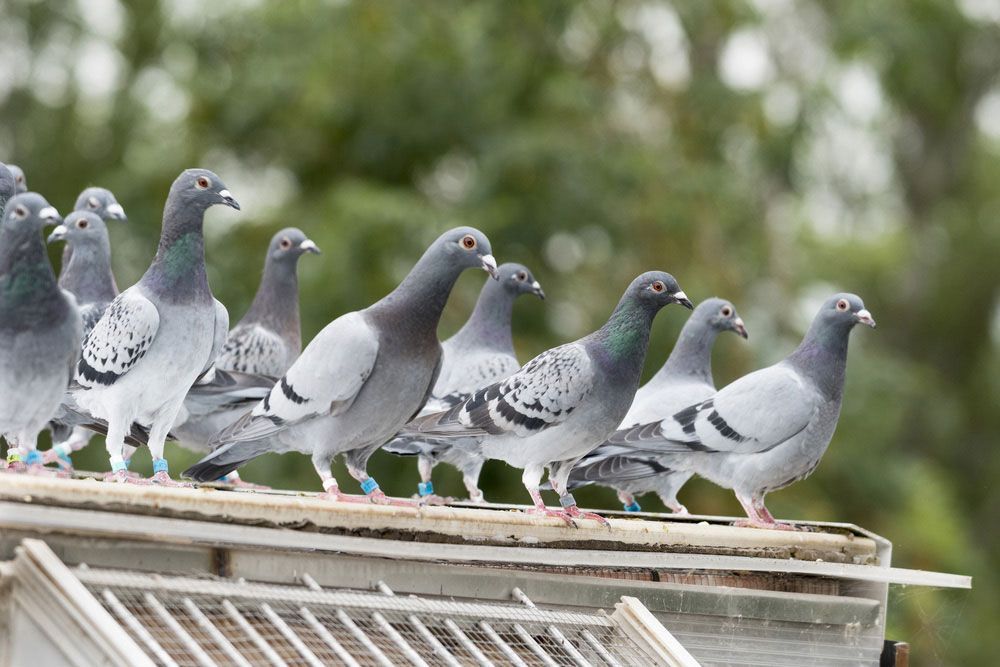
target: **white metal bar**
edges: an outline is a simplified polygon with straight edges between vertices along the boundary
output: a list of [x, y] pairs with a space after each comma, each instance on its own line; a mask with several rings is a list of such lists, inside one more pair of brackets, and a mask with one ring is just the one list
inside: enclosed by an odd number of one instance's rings
[[348, 667], [360, 667], [360, 665], [333, 635], [305, 606], [299, 609], [300, 614], [307, 622], [315, 633], [323, 639], [343, 663]]
[[227, 613], [241, 629], [254, 643], [257, 647], [264, 655], [273, 667], [287, 667], [287, 663], [281, 658], [269, 644], [250, 623], [246, 620], [233, 603], [228, 600], [223, 600], [223, 606]]
[[324, 667], [322, 662], [318, 658], [305, 644], [288, 624], [275, 612], [271, 606], [265, 603], [260, 606], [262, 610], [269, 620], [279, 631], [282, 635], [309, 664], [313, 667]]
[[215, 663], [194, 639], [152, 593], [147, 592], [144, 596], [145, 601], [184, 645], [187, 650], [192, 654], [197, 662], [205, 667], [216, 667]]
[[379, 591], [383, 594], [389, 596], [394, 596], [395, 594], [389, 586], [383, 581], [379, 580], [376, 585]]
[[414, 625], [419, 633], [427, 643], [431, 645], [435, 655], [442, 659], [450, 667], [462, 667], [461, 665], [442, 643], [436, 638], [419, 618], [412, 614], [408, 619], [412, 625]]
[[321, 586], [315, 580], [312, 576], [307, 573], [303, 573], [300, 577], [302, 581], [310, 590], [317, 591], [321, 592], [323, 590]]
[[527, 631], [524, 627], [519, 624], [514, 624], [513, 627], [515, 631], [521, 639], [543, 663], [551, 667], [558, 667], [557, 663], [548, 655]]
[[[581, 654], [567, 637], [554, 625], [547, 625], [547, 630], [553, 638], [566, 652], [578, 667], [590, 667], [589, 661]], [[519, 601], [527, 607], [531, 609], [537, 609], [536, 605], [530, 599], [519, 587], [514, 587], [511, 594]]]
[[184, 597], [183, 602], [187, 611], [195, 620], [201, 629], [208, 634], [229, 658], [231, 660], [241, 667], [252, 667], [251, 663], [239, 652], [225, 636], [190, 598]]
[[402, 636], [385, 618], [380, 612], [375, 612], [370, 616], [375, 622], [407, 658], [412, 663], [418, 667], [429, 667], [425, 660], [418, 654]]
[[585, 629], [580, 632], [580, 634], [596, 653], [598, 653], [605, 662], [612, 667], [622, 667], [612, 654], [606, 650], [602, 644], [597, 640], [589, 630]]
[[112, 610], [133, 634], [138, 637], [157, 660], [168, 667], [177, 667], [177, 663], [173, 659], [138, 620], [108, 588], [102, 592], [102, 597]]
[[494, 667], [493, 664], [479, 648], [461, 629], [452, 619], [447, 618], [443, 621], [445, 625], [463, 648], [475, 658], [480, 667]]
[[486, 621], [480, 621], [479, 626], [490, 639], [501, 651], [508, 660], [516, 667], [527, 667], [526, 663], [521, 658], [493, 628]]
[[370, 652], [377, 663], [383, 667], [394, 667], [393, 664], [385, 655], [342, 609], [338, 609], [336, 613], [338, 619], [365, 648]]

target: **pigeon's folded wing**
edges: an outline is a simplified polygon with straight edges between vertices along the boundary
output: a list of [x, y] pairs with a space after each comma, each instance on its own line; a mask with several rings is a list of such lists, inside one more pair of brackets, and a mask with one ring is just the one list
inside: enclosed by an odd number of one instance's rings
[[317, 416], [336, 416], [349, 408], [363, 387], [374, 367], [378, 353], [378, 339], [376, 333], [360, 313], [349, 313], [335, 320], [322, 330], [303, 352], [299, 358], [258, 405], [215, 438], [218, 443], [261, 439], [269, 437], [288, 427]]
[[544, 352], [506, 379], [478, 390], [461, 403], [447, 411], [419, 417], [408, 425], [406, 431], [445, 437], [511, 433], [524, 437], [558, 424], [565, 420], [594, 388], [594, 377], [590, 357], [581, 345], [573, 343]]
[[668, 453], [692, 451], [727, 452], [745, 454], [765, 452], [781, 444], [805, 429], [813, 418], [820, 402], [814, 390], [788, 365], [778, 364], [744, 376], [721, 390], [714, 396], [689, 407], [662, 421], [639, 425], [616, 432], [608, 441], [614, 444], [630, 444], [637, 450]]
[[617, 455], [590, 459], [575, 466], [570, 475], [571, 482], [617, 482], [638, 480], [669, 471], [669, 468], [652, 459], [637, 459]]
[[223, 347], [217, 363], [219, 367], [252, 373], [264, 373], [274, 364], [273, 360], [286, 353], [286, 344], [277, 334], [255, 323], [236, 326], [230, 334]]
[[434, 398], [446, 401], [451, 397], [466, 397], [478, 389], [506, 378], [518, 370], [519, 366], [517, 359], [508, 354], [499, 354], [488, 350], [477, 353], [461, 355], [457, 360], [446, 352], [444, 359], [445, 366], [432, 394]]
[[111, 304], [85, 339], [80, 360], [78, 364], [77, 381], [82, 387], [110, 386], [132, 369], [147, 352], [155, 337], [159, 326], [159, 314], [154, 304], [135, 289], [129, 289], [118, 296]]

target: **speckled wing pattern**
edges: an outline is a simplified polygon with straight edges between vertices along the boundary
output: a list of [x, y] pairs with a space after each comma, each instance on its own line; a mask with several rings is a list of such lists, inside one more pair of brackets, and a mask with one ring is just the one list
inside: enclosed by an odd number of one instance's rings
[[653, 475], [669, 471], [669, 469], [652, 458], [634, 458], [627, 456], [602, 453], [599, 448], [575, 466], [572, 472], [572, 479], [577, 482], [616, 482], [643, 479]]
[[159, 314], [154, 304], [134, 288], [125, 291], [114, 300], [85, 339], [77, 372], [77, 381], [82, 387], [109, 386], [131, 370], [148, 350], [156, 335], [159, 324]]
[[108, 305], [107, 303], [89, 303], [80, 307], [80, 312], [83, 324], [83, 335], [86, 336], [92, 331], [105, 311]]
[[248, 373], [268, 375], [279, 375], [286, 363], [287, 345], [279, 335], [257, 324], [237, 325], [230, 333], [215, 364], [220, 368]]
[[592, 363], [586, 350], [579, 343], [571, 343], [544, 352], [506, 379], [480, 389], [450, 410], [417, 418], [408, 426], [407, 431], [445, 437], [509, 433], [524, 437], [561, 423], [575, 410], [594, 387]]
[[254, 440], [269, 437], [284, 429], [317, 416], [336, 416], [349, 408], [363, 387], [374, 368], [379, 346], [377, 334], [360, 313], [354, 312], [341, 316], [325, 327], [306, 348], [299, 358], [256, 407], [216, 437], [218, 443]]
[[[427, 413], [450, 409], [467, 398], [476, 390], [505, 378], [517, 371], [519, 367], [517, 359], [508, 354], [482, 353], [473, 355], [465, 355], [447, 371], [447, 375], [438, 382], [423, 412]], [[444, 360], [446, 365], [451, 365], [446, 355]]]
[[704, 451], [747, 454], [765, 452], [781, 444], [804, 430], [815, 415], [820, 403], [819, 395], [788, 365], [779, 364], [755, 372], [743, 377], [724, 388], [712, 397], [689, 407], [662, 421], [639, 425], [618, 431], [609, 438], [610, 443], [630, 444], [639, 448], [664, 452]]

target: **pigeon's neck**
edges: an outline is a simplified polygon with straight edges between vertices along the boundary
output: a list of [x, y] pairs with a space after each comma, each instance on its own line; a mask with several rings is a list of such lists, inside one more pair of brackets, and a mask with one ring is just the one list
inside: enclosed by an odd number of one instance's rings
[[839, 398], [842, 394], [846, 371], [846, 365], [850, 327], [822, 327], [814, 323], [797, 349], [786, 359], [799, 373], [812, 381], [830, 399]]
[[473, 312], [463, 327], [452, 337], [451, 342], [462, 348], [486, 347], [494, 351], [514, 354], [511, 326], [512, 312], [516, 295], [502, 285], [499, 281], [488, 279], [480, 294]]
[[57, 286], [55, 275], [47, 256], [45, 246], [38, 232], [33, 230], [12, 230], [6, 226], [0, 232], [0, 328], [18, 328], [52, 318], [57, 309], [65, 307], [65, 300]]
[[58, 282], [59, 286], [73, 294], [81, 304], [110, 302], [117, 296], [118, 290], [110, 264], [110, 246], [106, 240], [102, 245], [80, 245], [70, 256], [68, 262], [61, 271]]
[[432, 247], [423, 256], [395, 290], [371, 307], [372, 312], [378, 317], [386, 316], [392, 319], [388, 325], [400, 330], [405, 330], [412, 335], [432, 337], [437, 342], [437, 328], [444, 308], [451, 291], [462, 270], [452, 262], [441, 261], [436, 255], [439, 249]]
[[609, 377], [618, 377], [637, 386], [647, 352], [652, 321], [655, 313], [639, 305], [634, 300], [622, 299], [604, 326], [593, 335], [602, 353], [598, 357], [601, 362], [607, 364]]
[[162, 299], [169, 301], [211, 300], [211, 295], [206, 274], [203, 229], [204, 210], [189, 204], [187, 208], [179, 206], [173, 206], [169, 204], [165, 212], [163, 229], [155, 259], [141, 281]]
[[711, 352], [719, 331], [703, 322], [693, 322], [689, 319], [688, 323], [683, 327], [672, 351], [665, 363], [650, 382], [661, 382], [674, 379], [688, 379], [700, 381], [709, 384], [714, 384], [711, 367]]
[[298, 281], [295, 263], [272, 261], [269, 256], [266, 262], [259, 288], [249, 309], [239, 324], [258, 324], [278, 334], [296, 350], [301, 350], [301, 338]]

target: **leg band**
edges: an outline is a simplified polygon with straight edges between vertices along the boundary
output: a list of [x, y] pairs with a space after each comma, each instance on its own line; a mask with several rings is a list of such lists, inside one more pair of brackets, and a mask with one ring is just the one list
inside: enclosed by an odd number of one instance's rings
[[41, 453], [36, 450], [29, 450], [25, 456], [24, 460], [27, 465], [34, 465], [43, 463], [43, 458]]
[[361, 482], [361, 490], [367, 495], [371, 493], [379, 488], [378, 483], [372, 478], [370, 477]]
[[154, 459], [153, 464], [153, 470], [154, 474], [162, 472], [167, 473], [169, 472], [169, 468], [168, 461], [162, 458], [160, 459]]
[[570, 492], [565, 495], [560, 497], [560, 503], [562, 507], [566, 508], [573, 507], [577, 505], [577, 503], [574, 497]]
[[624, 510], [627, 512], [637, 512], [641, 511], [641, 506], [637, 502], [633, 500], [632, 504], [624, 505]]
[[422, 497], [429, 496], [434, 494], [434, 490], [432, 481], [418, 483], [418, 494]]
[[111, 456], [110, 461], [112, 472], [116, 473], [128, 470], [128, 463], [119, 456]]
[[8, 464], [18, 463], [22, 461], [22, 456], [24, 453], [23, 449], [19, 447], [9, 447], [7, 454], [7, 460]]
[[53, 449], [60, 458], [68, 457], [73, 451], [72, 446], [67, 443], [61, 443], [54, 446]]

